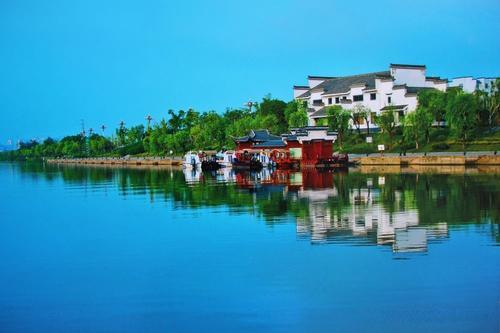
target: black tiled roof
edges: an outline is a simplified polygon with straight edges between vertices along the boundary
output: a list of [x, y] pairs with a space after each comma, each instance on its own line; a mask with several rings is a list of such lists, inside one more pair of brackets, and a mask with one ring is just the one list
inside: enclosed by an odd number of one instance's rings
[[252, 130], [249, 136], [254, 141], [262, 141], [275, 140], [280, 139], [280, 137], [275, 135], [270, 134], [268, 130]]
[[383, 107], [381, 110], [381, 111], [392, 110], [390, 109], [395, 110], [402, 110], [408, 106], [409, 105], [390, 105]]
[[435, 77], [430, 76], [426, 77], [427, 82], [428, 81], [441, 82], [448, 82], [448, 79], [439, 77]]
[[281, 139], [274, 140], [270, 140], [261, 142], [254, 144], [254, 148], [276, 147], [286, 147], [286, 144]]
[[332, 79], [336, 77], [330, 76], [320, 76], [308, 75], [308, 79]]
[[414, 68], [425, 69], [426, 67], [425, 65], [421, 65], [407, 64], [392, 64], [391, 62], [390, 67], [407, 68]]
[[390, 77], [390, 71], [384, 71], [382, 72], [377, 72], [358, 75], [342, 77], [333, 79], [327, 80], [319, 85], [315, 89], [320, 87], [323, 88], [324, 92], [323, 94], [334, 94], [348, 92], [351, 86], [356, 84], [363, 84], [367, 87], [364, 89], [371, 89], [375, 88], [375, 79], [379, 77]]
[[322, 108], [313, 113], [308, 117], [312, 118], [320, 118], [325, 117], [327, 116], [326, 107], [325, 107], [323, 108]]
[[261, 142], [273, 140], [280, 140], [282, 139], [278, 136], [270, 134], [268, 130], [251, 130], [249, 134], [249, 135], [237, 138], [235, 138], [236, 143], [237, 142]]
[[417, 94], [419, 91], [424, 90], [434, 89], [435, 88], [427, 87], [408, 87], [406, 88], [407, 92], [405, 93], [410, 94]]

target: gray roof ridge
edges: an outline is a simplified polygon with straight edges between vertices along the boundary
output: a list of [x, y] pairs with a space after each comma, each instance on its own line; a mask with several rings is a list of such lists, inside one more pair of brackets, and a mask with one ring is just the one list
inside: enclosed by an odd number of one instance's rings
[[382, 74], [386, 74], [391, 73], [388, 71], [376, 71], [378, 72], [373, 72], [358, 74], [345, 76], [337, 77], [330, 80], [336, 80], [348, 78], [352, 78], [362, 76], [373, 75]]

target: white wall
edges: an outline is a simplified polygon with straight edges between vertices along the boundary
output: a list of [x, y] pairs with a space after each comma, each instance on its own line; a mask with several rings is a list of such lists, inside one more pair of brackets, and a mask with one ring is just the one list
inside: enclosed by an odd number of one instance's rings
[[308, 78], [308, 84], [310, 88], [314, 88], [315, 87], [321, 83], [325, 81], [325, 79], [320, 79]]
[[412, 87], [426, 87], [426, 70], [423, 68], [407, 68], [391, 67], [391, 74], [394, 79], [394, 83], [398, 85], [401, 84], [406, 84]]
[[296, 88], [294, 87], [293, 91], [293, 95], [294, 99], [303, 94], [310, 89], [308, 88]]
[[475, 91], [476, 89], [476, 80], [471, 77], [463, 77], [461, 78], [456, 78], [452, 79], [449, 83], [449, 87], [462, 87], [463, 91], [466, 92], [471, 93]]
[[492, 90], [492, 83], [496, 81], [496, 79], [494, 78], [478, 78], [477, 80], [478, 84], [477, 88], [488, 93], [490, 93]]

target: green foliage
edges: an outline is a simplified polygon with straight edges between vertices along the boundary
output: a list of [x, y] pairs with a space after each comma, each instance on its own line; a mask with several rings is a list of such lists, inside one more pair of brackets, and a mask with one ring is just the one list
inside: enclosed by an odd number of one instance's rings
[[[288, 128], [287, 124], [287, 120], [286, 116], [285, 111], [288, 105], [284, 101], [276, 99], [272, 99], [269, 97], [264, 97], [261, 103], [258, 104], [257, 113], [262, 117], [262, 121], [268, 123], [274, 120], [273, 128], [269, 131], [276, 133], [282, 133], [286, 132]], [[263, 128], [267, 128], [269, 127], [261, 127]]]
[[293, 128], [306, 126], [308, 122], [307, 109], [306, 102], [299, 100], [295, 100], [288, 103], [284, 111], [285, 119], [288, 125], [288, 129]]
[[476, 128], [477, 118], [477, 99], [471, 94], [464, 93], [460, 91], [449, 96], [448, 99], [446, 115], [447, 120], [454, 134], [462, 143], [463, 149], [464, 149], [467, 142], [470, 138], [474, 129]]
[[446, 143], [437, 143], [432, 145], [432, 149], [436, 151], [441, 151], [450, 149], [450, 145]]
[[419, 108], [429, 112], [433, 115], [434, 119], [440, 122], [445, 120], [447, 101], [447, 93], [441, 91], [436, 89], [424, 89], [419, 92], [417, 97], [418, 99]]
[[492, 84], [490, 93], [479, 90], [475, 93], [477, 101], [478, 107], [478, 120], [481, 125], [491, 128], [499, 123], [500, 107], [500, 79], [497, 78]]
[[387, 110], [382, 112], [380, 115], [375, 118], [375, 123], [379, 126], [382, 131], [383, 132], [388, 134], [391, 141], [394, 135], [396, 127], [395, 116], [395, 112], [393, 108], [392, 107]]
[[350, 113], [342, 108], [342, 107], [338, 105], [334, 105], [327, 108], [327, 113], [328, 125], [331, 130], [337, 131], [338, 140], [340, 149], [343, 149], [343, 144], [344, 138], [349, 128], [349, 121], [351, 117]]
[[405, 118], [403, 122], [403, 136], [406, 141], [413, 141], [417, 150], [418, 150], [420, 141], [425, 137], [428, 143], [429, 134], [434, 118], [430, 112], [423, 108], [417, 108], [417, 110], [408, 114]]
[[360, 127], [363, 121], [366, 121], [368, 125], [369, 114], [370, 116], [371, 111], [370, 109], [361, 104], [358, 104], [353, 107], [351, 115], [352, 121], [358, 132], [358, 136], [360, 133]]
[[111, 141], [103, 136], [97, 134], [93, 134], [89, 139], [88, 146], [89, 144], [89, 150], [90, 156], [100, 156], [105, 155], [109, 153], [113, 150], [113, 145]]

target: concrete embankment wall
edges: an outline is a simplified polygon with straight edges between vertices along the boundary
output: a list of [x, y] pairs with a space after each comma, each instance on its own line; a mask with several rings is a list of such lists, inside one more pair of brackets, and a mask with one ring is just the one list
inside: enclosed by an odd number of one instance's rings
[[139, 165], [160, 166], [173, 166], [182, 164], [182, 160], [178, 158], [133, 158], [129, 159], [111, 158], [80, 158], [78, 159], [48, 159], [47, 162], [57, 164], [76, 164], [99, 165], [114, 165], [135, 166]]
[[490, 155], [468, 156], [448, 156], [445, 155], [441, 156], [410, 156], [412, 157], [404, 156], [376, 156], [372, 157], [370, 156], [353, 158], [350, 160], [361, 165], [390, 165], [394, 166], [407, 165], [498, 165], [500, 168], [500, 155]]

